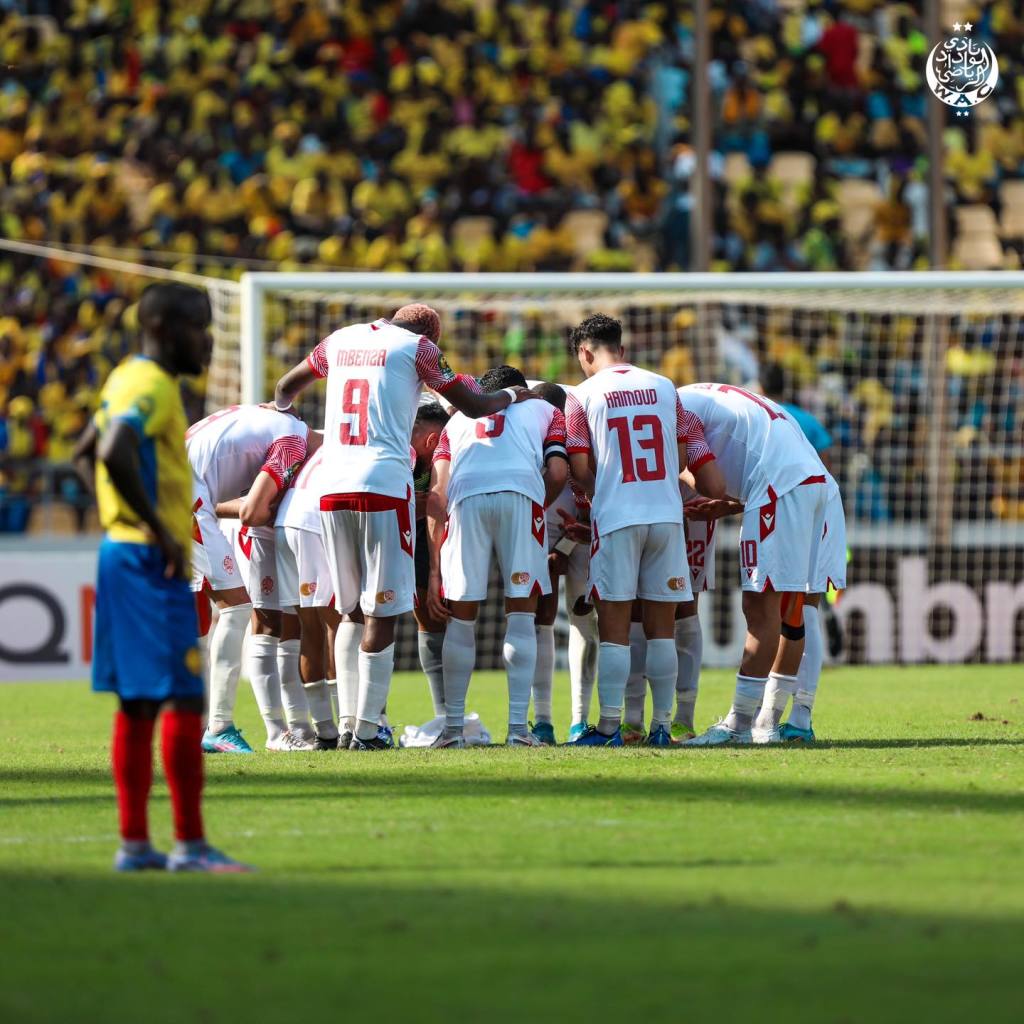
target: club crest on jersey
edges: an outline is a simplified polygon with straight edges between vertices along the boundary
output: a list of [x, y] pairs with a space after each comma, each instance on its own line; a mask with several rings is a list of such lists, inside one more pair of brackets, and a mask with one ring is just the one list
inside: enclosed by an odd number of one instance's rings
[[232, 557], [229, 555], [224, 557], [222, 564], [224, 571], [229, 574], [234, 574], [234, 562]]
[[670, 590], [675, 591], [682, 591], [686, 589], [687, 582], [684, 577], [671, 577], [667, 580], [667, 584]]
[[514, 585], [525, 585], [529, 583], [531, 576], [529, 572], [513, 572], [510, 576], [510, 582]]
[[304, 582], [300, 584], [300, 595], [306, 597], [312, 596], [316, 593], [317, 585], [315, 581], [313, 582]]
[[260, 586], [261, 591], [264, 595], [268, 595], [272, 593], [275, 586], [274, 579], [268, 575], [262, 578]]
[[393, 603], [395, 599], [395, 592], [392, 590], [385, 590], [376, 593], [376, 604], [386, 604]]

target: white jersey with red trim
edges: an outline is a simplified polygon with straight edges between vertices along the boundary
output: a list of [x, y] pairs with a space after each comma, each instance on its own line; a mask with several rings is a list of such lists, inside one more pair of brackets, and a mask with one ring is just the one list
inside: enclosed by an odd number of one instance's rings
[[320, 506], [322, 469], [324, 450], [322, 446], [303, 465], [279, 504], [276, 521], [277, 527], [291, 527], [321, 534]]
[[599, 371], [566, 395], [567, 448], [569, 453], [589, 453], [595, 466], [595, 490], [590, 521], [602, 536], [630, 525], [684, 522], [679, 487], [678, 443], [686, 440], [682, 412], [673, 382], [660, 375], [625, 363]]
[[306, 457], [308, 426], [293, 416], [255, 405], [232, 406], [214, 413], [191, 426], [185, 436], [187, 453], [193, 474], [195, 495], [215, 504], [237, 498], [249, 490], [259, 472], [266, 471], [276, 480], [279, 490], [287, 487]]
[[326, 409], [322, 485], [324, 494], [370, 493], [396, 498], [406, 498], [413, 484], [409, 461], [410, 442], [422, 384], [442, 394], [457, 380], [437, 346], [428, 339], [382, 319], [369, 324], [355, 324], [336, 331], [319, 344], [306, 360], [316, 376], [327, 378]]
[[510, 406], [507, 410], [477, 420], [456, 412], [444, 428], [433, 456], [435, 462], [449, 460], [452, 464], [447, 494], [450, 508], [472, 495], [508, 491], [523, 494], [542, 507], [545, 501], [545, 488], [542, 472], [547, 458], [553, 455], [566, 456], [564, 414], [546, 401], [531, 401]]
[[679, 388], [678, 393], [685, 411], [696, 416], [702, 425], [705, 436], [725, 480], [727, 492], [747, 505], [759, 506], [769, 501], [769, 488], [777, 498], [812, 477], [825, 476], [828, 483], [834, 484], [819, 457], [796, 422], [779, 405], [764, 397], [731, 385], [712, 383], [698, 383]]

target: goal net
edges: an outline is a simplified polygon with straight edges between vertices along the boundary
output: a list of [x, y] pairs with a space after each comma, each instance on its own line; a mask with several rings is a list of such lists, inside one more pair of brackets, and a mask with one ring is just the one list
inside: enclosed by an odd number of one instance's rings
[[[442, 347], [456, 370], [476, 375], [501, 362], [519, 366], [527, 377], [576, 384], [581, 374], [567, 347], [568, 331], [585, 316], [601, 310], [623, 320], [629, 360], [683, 383], [714, 380], [758, 389], [774, 374], [785, 399], [813, 412], [832, 437], [826, 456], [844, 494], [850, 551], [849, 588], [832, 606], [846, 636], [841, 658], [853, 662], [1008, 661], [1024, 654], [1024, 274], [530, 275], [253, 274], [241, 278], [241, 332], [221, 331], [207, 395], [207, 408], [269, 398], [278, 375], [305, 356], [317, 341], [341, 325], [387, 316], [410, 299], [432, 303], [443, 316]], [[707, 663], [735, 666], [743, 639], [735, 527], [724, 524], [717, 554], [718, 591], [701, 602]], [[498, 579], [481, 614], [480, 667], [500, 667], [503, 622]], [[402, 668], [418, 667], [412, 621], [400, 630], [399, 662]], [[323, 422], [323, 385], [302, 398], [301, 414], [315, 425]]]

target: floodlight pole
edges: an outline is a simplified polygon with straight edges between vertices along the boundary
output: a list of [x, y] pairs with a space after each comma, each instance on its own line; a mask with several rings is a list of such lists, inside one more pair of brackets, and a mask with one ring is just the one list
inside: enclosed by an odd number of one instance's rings
[[[927, 88], [928, 161], [929, 165], [929, 204], [930, 238], [929, 253], [930, 267], [934, 270], [945, 269], [948, 249], [946, 211], [944, 200], [945, 185], [944, 170], [943, 133], [946, 119], [945, 105]], [[942, 37], [940, 13], [941, 0], [926, 0], [925, 11], [925, 25], [929, 48], [934, 47]]]
[[713, 200], [709, 171], [709, 157], [711, 149], [711, 125], [712, 117], [709, 76], [710, 59], [709, 0], [695, 0], [694, 59], [691, 78], [693, 91], [691, 139], [695, 156], [695, 166], [691, 180], [691, 247], [690, 270], [704, 273], [709, 268], [713, 225]]

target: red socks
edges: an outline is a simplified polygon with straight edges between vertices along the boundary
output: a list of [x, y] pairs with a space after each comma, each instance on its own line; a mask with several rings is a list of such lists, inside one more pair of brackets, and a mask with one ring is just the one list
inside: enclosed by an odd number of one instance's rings
[[[148, 841], [147, 804], [152, 782], [152, 739], [155, 722], [152, 718], [130, 716], [119, 710], [115, 717], [112, 751], [112, 767], [118, 801], [121, 837], [126, 841]], [[199, 743], [197, 738], [196, 747], [198, 753]]]
[[161, 737], [164, 768], [171, 797], [176, 838], [180, 841], [198, 840], [203, 837], [201, 809], [201, 795], [203, 783], [203, 772], [201, 744], [202, 728], [201, 716], [198, 712], [167, 710], [163, 713]]

